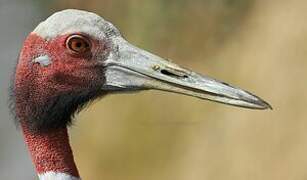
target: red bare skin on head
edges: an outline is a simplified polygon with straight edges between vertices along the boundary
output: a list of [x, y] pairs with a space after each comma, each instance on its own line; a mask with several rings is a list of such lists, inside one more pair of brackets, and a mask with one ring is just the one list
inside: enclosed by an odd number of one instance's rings
[[[53, 40], [47, 41], [43, 39], [35, 34], [31, 34], [25, 41], [24, 45], [16, 71], [16, 85], [18, 85], [19, 81], [23, 81], [23, 86], [26, 86], [32, 89], [32, 94], [41, 93], [40, 96], [50, 97], [55, 94], [63, 93], [73, 91], [81, 91], [94, 87], [92, 86], [102, 85], [103, 81], [103, 74], [101, 64], [91, 57], [104, 50], [97, 42], [93, 41], [92, 50], [90, 54], [82, 55], [77, 55], [73, 54], [66, 48], [65, 43], [66, 40], [69, 35], [60, 36]], [[33, 60], [42, 55], [48, 55], [52, 63], [46, 67], [41, 67], [40, 63], [34, 63]], [[29, 81], [26, 84], [23, 80]], [[101, 82], [101, 84], [96, 83]]]
[[[96, 91], [100, 89], [104, 82], [103, 69], [101, 63], [95, 59], [105, 49], [102, 43], [92, 39], [91, 51], [86, 54], [80, 55], [72, 54], [70, 50], [66, 48], [66, 40], [69, 35], [60, 36], [52, 40], [47, 41], [32, 32], [25, 41], [16, 69], [14, 90], [16, 114], [20, 122], [23, 131], [24, 137], [37, 171], [40, 174], [49, 171], [67, 173], [79, 178], [78, 170], [75, 165], [67, 133], [66, 122], [62, 122], [63, 126], [47, 129], [39, 129], [42, 127], [36, 127], [36, 121], [45, 121], [41, 118], [49, 118], [48, 113], [58, 116], [65, 116], [60, 112], [52, 112], [55, 106], [67, 113], [65, 103], [56, 103], [65, 97], [70, 104], [75, 103], [71, 111], [76, 109], [78, 101], [86, 101], [90, 98], [95, 96]], [[47, 66], [43, 66], [33, 61], [36, 57], [47, 55], [50, 59], [51, 63]], [[82, 98], [66, 96], [86, 96]], [[85, 94], [91, 94], [88, 98]]]
[[[102, 86], [104, 82], [104, 69], [102, 66], [102, 62], [97, 60], [98, 55], [107, 50], [102, 43], [96, 40], [92, 40], [91, 50], [85, 54], [73, 54], [66, 46], [66, 40], [71, 35], [66, 35], [60, 36], [52, 40], [47, 41], [32, 32], [25, 41], [16, 69], [14, 90], [15, 92], [16, 110], [24, 111], [16, 114], [27, 118], [23, 121], [31, 121], [30, 125], [37, 129], [42, 123], [53, 126], [53, 124], [48, 124], [47, 118], [52, 116], [58, 116], [55, 111], [60, 110], [69, 112], [62, 112], [64, 117], [57, 117], [53, 118], [64, 118], [63, 122], [63, 126], [69, 117], [77, 108], [76, 102], [88, 100], [87, 93], [92, 97], [95, 96]], [[45, 67], [33, 60], [40, 56], [48, 56], [51, 63]], [[71, 104], [75, 102], [74, 107], [62, 107], [67, 104], [61, 100]], [[61, 125], [61, 121], [56, 123]], [[71, 96], [69, 99], [67, 96]]]

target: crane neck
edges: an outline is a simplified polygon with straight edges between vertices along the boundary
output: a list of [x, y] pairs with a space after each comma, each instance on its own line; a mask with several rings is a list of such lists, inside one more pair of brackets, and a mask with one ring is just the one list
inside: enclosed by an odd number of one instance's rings
[[34, 164], [40, 180], [80, 180], [79, 174], [76, 165], [74, 161], [72, 150], [69, 141], [68, 133], [66, 127], [54, 130], [50, 130], [42, 132], [29, 130], [27, 123], [22, 123], [21, 121], [21, 125], [24, 138], [30, 152], [31, 157]]

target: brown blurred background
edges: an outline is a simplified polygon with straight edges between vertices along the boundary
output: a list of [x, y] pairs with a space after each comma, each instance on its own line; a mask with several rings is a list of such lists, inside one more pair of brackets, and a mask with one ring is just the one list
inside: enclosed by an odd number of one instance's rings
[[286, 1], [282, 0], [196, 0], [190, 1], [176, 0], [124, 0], [96, 0], [84, 1], [78, 0], [34, 1], [0, 0], [0, 56], [2, 65], [0, 67], [1, 95], [0, 114], [0, 179], [35, 179], [35, 173], [20, 133], [15, 128], [13, 122], [9, 116], [6, 103], [9, 78], [23, 40], [30, 31], [41, 21], [56, 11], [67, 8], [77, 8], [95, 12], [110, 21], [120, 29], [125, 38], [134, 44], [186, 67], [247, 89], [262, 97], [273, 105], [274, 111], [255, 111], [226, 106], [179, 95], [153, 91], [130, 95], [114, 95], [106, 97], [83, 111], [78, 115], [71, 131], [71, 138], [75, 156], [83, 180], [105, 179], [110, 180], [233, 180], [307, 180], [307, 81], [307, 1], [303, 0]]

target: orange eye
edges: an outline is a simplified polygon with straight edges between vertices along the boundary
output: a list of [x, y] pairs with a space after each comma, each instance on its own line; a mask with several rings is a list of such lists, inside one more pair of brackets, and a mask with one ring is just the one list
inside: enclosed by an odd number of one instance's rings
[[91, 46], [90, 42], [87, 37], [80, 35], [73, 35], [69, 37], [66, 42], [66, 47], [70, 50], [75, 53], [82, 54], [89, 52], [91, 48]]

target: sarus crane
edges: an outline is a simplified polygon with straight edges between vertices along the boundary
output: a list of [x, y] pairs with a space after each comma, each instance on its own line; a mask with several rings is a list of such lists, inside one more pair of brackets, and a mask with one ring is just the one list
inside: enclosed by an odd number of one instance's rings
[[55, 13], [41, 23], [29, 34], [24, 43], [17, 63], [11, 87], [11, 93], [12, 109], [16, 117], [16, 121], [21, 128], [27, 146], [40, 180], [76, 180], [80, 179], [69, 142], [67, 128], [71, 123], [75, 112], [79, 110], [87, 103], [110, 93], [116, 93], [135, 92], [152, 89], [178, 93], [231, 105], [253, 109], [268, 109], [272, 107], [260, 98], [248, 92], [209, 77], [193, 72], [137, 47], [126, 41], [116, 27], [95, 13], [79, 10], [69, 9]]

